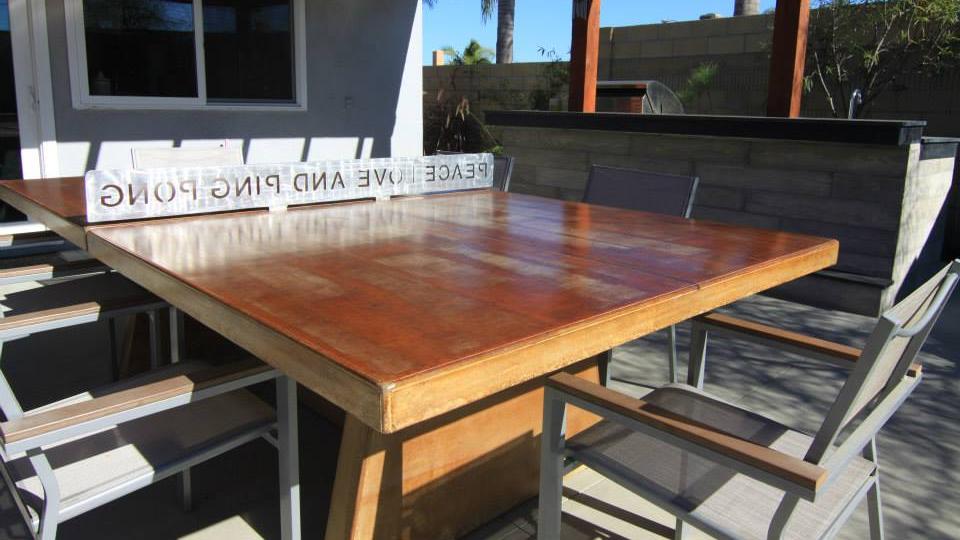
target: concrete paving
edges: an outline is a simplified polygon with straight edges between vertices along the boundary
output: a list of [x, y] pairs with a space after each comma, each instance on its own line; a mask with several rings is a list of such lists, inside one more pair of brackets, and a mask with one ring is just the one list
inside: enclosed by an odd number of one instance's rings
[[[915, 394], [881, 434], [880, 442], [887, 538], [957, 538], [960, 532], [960, 412], [960, 296], [951, 303], [923, 352], [925, 378]], [[61, 525], [60, 539], [275, 538], [279, 536], [275, 450], [266, 442], [257, 441], [194, 468], [194, 511], [184, 512], [180, 507], [174, 479], [168, 479]], [[844, 378], [843, 370], [753, 345], [719, 338], [710, 343], [706, 390], [806, 431], [815, 430]], [[106, 327], [93, 325], [81, 331], [63, 331], [4, 345], [2, 366], [15, 386], [22, 386], [25, 405], [30, 406], [108, 381], [110, 371], [104, 347]], [[672, 517], [583, 467], [569, 474], [565, 482], [564, 539], [660, 538], [672, 536]], [[303, 522], [305, 539], [323, 537], [339, 436], [337, 429], [307, 410], [301, 410]], [[869, 318], [825, 311], [758, 296], [736, 304], [725, 311], [852, 345], [861, 345], [874, 322]], [[617, 348], [612, 373], [616, 389], [639, 396], [666, 381], [665, 338], [661, 333]], [[536, 501], [530, 501], [468, 535], [469, 540], [509, 540], [535, 538]], [[30, 538], [12, 503], [9, 493], [0, 487], [0, 538]], [[860, 508], [840, 533], [840, 538], [867, 538], [866, 509]], [[680, 344], [687, 344], [688, 330], [680, 325]]]

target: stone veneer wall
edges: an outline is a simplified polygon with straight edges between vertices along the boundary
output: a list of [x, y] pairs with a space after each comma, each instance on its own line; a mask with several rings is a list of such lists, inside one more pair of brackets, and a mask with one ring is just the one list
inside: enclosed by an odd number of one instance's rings
[[824, 283], [808, 284], [797, 294], [810, 299], [809, 303], [873, 315], [893, 301], [921, 253], [947, 197], [953, 174], [954, 158], [920, 160], [921, 145], [873, 145], [583, 130], [517, 127], [497, 127], [507, 154], [517, 158], [510, 191], [571, 200], [580, 200], [591, 164], [628, 167], [667, 173], [699, 176], [701, 181], [692, 217], [837, 238], [842, 244], [838, 263], [832, 270], [863, 277], [859, 286], [829, 278]]

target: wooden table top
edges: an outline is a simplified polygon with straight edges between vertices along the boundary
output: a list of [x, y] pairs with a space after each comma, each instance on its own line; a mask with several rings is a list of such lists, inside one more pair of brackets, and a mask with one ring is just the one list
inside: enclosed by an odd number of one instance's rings
[[59, 235], [83, 249], [86, 248], [86, 230], [88, 226], [86, 219], [86, 210], [84, 190], [84, 179], [79, 177], [36, 180], [0, 180], [0, 199], [9, 204], [29, 217], [44, 224]]
[[497, 192], [476, 192], [442, 196], [300, 208], [279, 213], [255, 212], [201, 216], [94, 227], [87, 232], [90, 253], [384, 433], [396, 431], [574, 363], [648, 333], [836, 263], [838, 244], [833, 240]]

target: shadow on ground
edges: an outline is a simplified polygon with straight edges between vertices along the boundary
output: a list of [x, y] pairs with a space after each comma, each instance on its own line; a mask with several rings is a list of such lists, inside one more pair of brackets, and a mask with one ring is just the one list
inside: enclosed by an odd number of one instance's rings
[[[889, 538], [955, 538], [960, 528], [960, 470], [957, 463], [960, 452], [960, 296], [951, 303], [922, 355], [926, 374], [918, 390], [883, 432], [879, 442], [883, 477], [886, 529]], [[276, 456], [273, 446], [258, 440], [194, 468], [194, 511], [185, 513], [180, 507], [175, 479], [168, 479], [62, 524], [59, 535], [61, 539], [279, 538]], [[815, 431], [844, 378], [844, 371], [751, 344], [718, 338], [709, 344], [706, 390], [808, 432]], [[93, 379], [108, 377], [109, 369], [99, 365], [102, 351], [95, 345], [107, 329], [93, 326], [94, 332], [65, 332], [54, 341], [31, 338], [4, 349], [4, 368], [12, 368], [14, 383], [28, 385], [57, 372], [56, 383], [26, 391], [34, 401], [46, 390], [58, 395], [70, 393], [70, 373], [78, 373], [86, 385]], [[338, 429], [307, 410], [300, 413], [304, 538], [323, 537], [339, 439]], [[857, 346], [861, 345], [874, 322], [869, 318], [816, 309], [763, 297], [754, 297], [724, 310], [745, 317]], [[565, 538], [661, 537], [669, 520], [649, 507], [625, 508], [642, 516], [645, 532], [619, 532], [617, 520], [593, 511], [578, 511], [583, 502], [601, 498], [605, 504], [635, 504], [612, 486], [583, 477], [567, 483], [589, 482], [566, 502]], [[637, 396], [666, 381], [665, 335], [661, 333], [618, 348], [613, 366], [614, 388]], [[470, 540], [504, 540], [528, 538], [535, 536], [536, 501], [531, 501], [469, 535]], [[0, 486], [0, 539], [30, 538], [13, 505], [9, 493]], [[866, 538], [865, 508], [861, 508], [841, 531], [840, 538]], [[678, 337], [682, 347], [688, 342], [688, 327], [680, 324]]]

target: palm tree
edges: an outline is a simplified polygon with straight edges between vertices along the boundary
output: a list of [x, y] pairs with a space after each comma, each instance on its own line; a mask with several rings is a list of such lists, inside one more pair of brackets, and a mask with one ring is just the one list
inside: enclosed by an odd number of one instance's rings
[[515, 0], [481, 0], [481, 6], [484, 23], [492, 16], [494, 4], [496, 4], [497, 10], [497, 28], [496, 61], [499, 64], [513, 63], [513, 45], [515, 6]]
[[451, 58], [451, 64], [456, 65], [467, 65], [490, 64], [493, 53], [490, 49], [482, 46], [475, 39], [471, 39], [469, 43], [464, 49], [462, 53], [456, 51], [453, 47], [449, 46], [443, 48], [444, 53]]
[[[481, 0], [482, 17], [485, 23], [492, 16], [495, 4], [497, 8], [497, 24], [496, 64], [513, 63], [513, 40], [514, 28], [515, 0]], [[423, 0], [427, 6], [433, 7], [438, 0]]]

